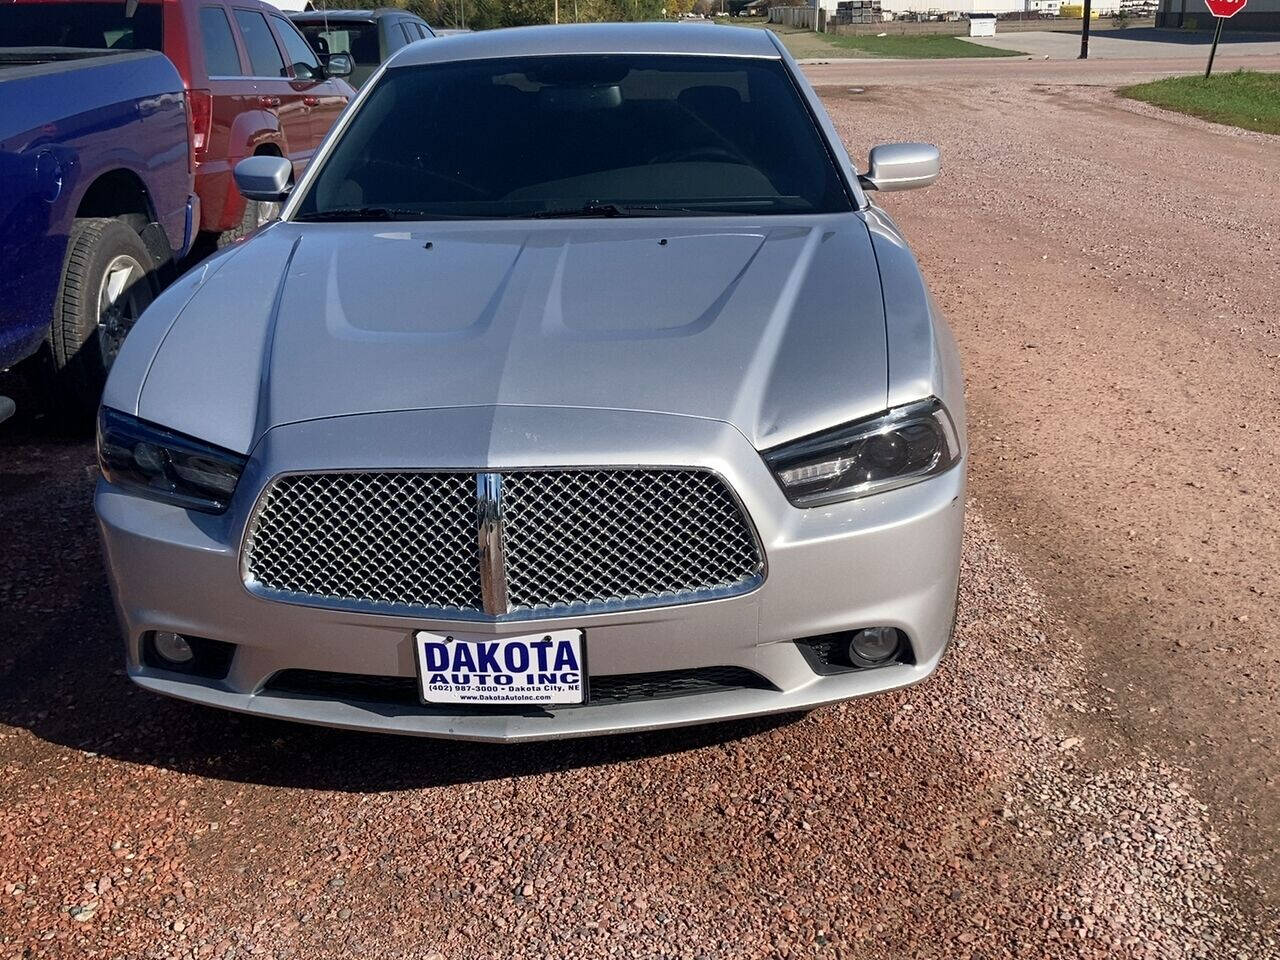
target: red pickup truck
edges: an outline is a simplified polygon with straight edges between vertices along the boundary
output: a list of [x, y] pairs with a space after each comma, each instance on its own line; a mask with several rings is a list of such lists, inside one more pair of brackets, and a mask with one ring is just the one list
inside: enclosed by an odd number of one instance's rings
[[223, 242], [246, 234], [275, 213], [257, 202], [246, 202], [234, 187], [232, 171], [238, 160], [260, 153], [288, 157], [299, 173], [354, 92], [342, 76], [350, 72], [350, 58], [336, 57], [323, 66], [308, 42], [278, 9], [256, 0], [18, 0], [0, 6], [0, 31], [5, 45], [160, 50], [175, 64], [184, 82], [196, 194], [200, 202], [200, 231]]

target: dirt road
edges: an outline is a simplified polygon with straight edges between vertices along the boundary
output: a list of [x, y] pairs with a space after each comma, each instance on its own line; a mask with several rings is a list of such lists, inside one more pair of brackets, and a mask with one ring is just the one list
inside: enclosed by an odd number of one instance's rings
[[969, 378], [973, 491], [956, 647], [935, 679], [914, 689], [788, 720], [566, 744], [489, 748], [361, 736], [230, 717], [137, 693], [117, 671], [117, 641], [89, 515], [91, 447], [53, 443], [22, 422], [0, 435], [0, 957], [662, 957], [1271, 958], [1279, 953], [1275, 849], [1280, 511], [1272, 480], [1280, 380], [1280, 140], [1225, 131], [1115, 101], [1093, 64], [1027, 77], [1024, 64], [857, 65], [811, 69], [850, 145], [913, 137], [941, 143], [947, 171], [939, 188], [884, 200], [910, 235], [965, 352]]
[[[850, 143], [917, 137], [938, 140], [949, 163], [946, 189], [886, 200], [909, 234], [964, 349], [973, 411], [975, 493], [980, 504], [1043, 580], [1060, 611], [1087, 636], [1092, 672], [1109, 671], [1117, 692], [1107, 739], [1154, 743], [1198, 770], [1223, 822], [1232, 825], [1258, 872], [1274, 873], [1280, 814], [1276, 752], [1280, 729], [1280, 632], [1274, 627], [1280, 599], [1280, 510], [1272, 479], [1280, 377], [1280, 140], [1187, 120], [1117, 98], [1105, 87], [1035, 84], [1028, 90], [977, 80], [952, 89], [825, 86], [828, 102]], [[1091, 65], [1081, 84], [1114, 66]]]

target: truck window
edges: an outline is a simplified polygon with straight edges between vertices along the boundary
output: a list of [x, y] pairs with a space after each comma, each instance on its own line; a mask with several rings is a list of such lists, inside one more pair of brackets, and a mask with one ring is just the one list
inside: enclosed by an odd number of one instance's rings
[[309, 78], [296, 67], [300, 65], [310, 71], [310, 77], [318, 77], [321, 73], [320, 63], [311, 47], [293, 25], [283, 17], [272, 16], [281, 41], [284, 45], [288, 60], [294, 65], [296, 73], [303, 77]]
[[244, 71], [240, 63], [239, 56], [225, 11], [217, 7], [202, 7], [200, 13], [200, 29], [208, 76], [223, 76], [233, 77], [242, 75]]
[[0, 47], [66, 47], [100, 49], [162, 49], [162, 10], [159, 3], [140, 3], [130, 16], [124, 3], [112, 4], [93, 2], [65, 2], [30, 4], [0, 4]]
[[323, 51], [330, 54], [339, 53], [349, 53], [357, 65], [377, 65], [380, 61], [377, 27], [373, 22], [342, 22], [334, 21], [327, 24], [320, 22], [305, 22], [300, 25], [305, 36], [313, 42], [322, 41]]
[[259, 77], [267, 77], [278, 78], [287, 76], [285, 65], [265, 18], [262, 14], [255, 11], [237, 9], [234, 15], [249, 56], [253, 75]]

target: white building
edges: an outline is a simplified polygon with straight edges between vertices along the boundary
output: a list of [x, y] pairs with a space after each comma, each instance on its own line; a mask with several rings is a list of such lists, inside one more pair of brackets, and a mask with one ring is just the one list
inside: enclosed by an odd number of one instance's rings
[[883, 11], [896, 14], [905, 12], [942, 14], [951, 13], [966, 15], [973, 13], [986, 13], [1001, 14], [1025, 11], [1027, 0], [881, 0], [881, 7]]
[[[1156, 26], [1172, 29], [1188, 28], [1193, 21], [1196, 28], [1202, 30], [1211, 29], [1216, 22], [1203, 0], [1159, 0], [1159, 7], [1156, 14]], [[1225, 22], [1224, 30], [1244, 30], [1275, 31], [1280, 29], [1280, 0], [1249, 0], [1246, 8]]]
[[[881, 8], [885, 13], [954, 14], [965, 16], [976, 13], [1015, 14], [1020, 12], [1050, 14], [1057, 14], [1060, 6], [1065, 2], [1083, 3], [1083, 0], [881, 0]], [[1092, 0], [1091, 10], [1099, 16], [1109, 16], [1119, 10], [1122, 0]]]

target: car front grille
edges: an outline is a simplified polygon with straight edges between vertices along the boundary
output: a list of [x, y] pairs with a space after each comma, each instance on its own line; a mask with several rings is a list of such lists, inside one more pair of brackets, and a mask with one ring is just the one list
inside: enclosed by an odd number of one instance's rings
[[[241, 563], [249, 589], [268, 598], [391, 612], [412, 612], [468, 618], [537, 617], [695, 601], [747, 592], [763, 581], [764, 563], [756, 538], [739, 504], [719, 477], [706, 471], [661, 469], [601, 469], [507, 472], [500, 475], [457, 472], [351, 472], [284, 475], [269, 484], [250, 523]], [[496, 525], [496, 537], [485, 538], [490, 557], [480, 549], [487, 525]]]
[[363, 602], [378, 607], [421, 606], [452, 610], [478, 610], [481, 600], [477, 555], [475, 479], [464, 473], [333, 473], [284, 476], [273, 483], [252, 525], [246, 544], [246, 571], [252, 583], [274, 593]]

